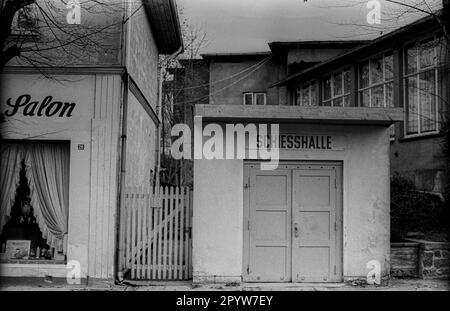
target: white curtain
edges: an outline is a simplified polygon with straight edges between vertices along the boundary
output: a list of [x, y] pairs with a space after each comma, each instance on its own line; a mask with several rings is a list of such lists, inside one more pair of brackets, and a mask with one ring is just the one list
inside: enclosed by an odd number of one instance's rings
[[23, 145], [14, 143], [3, 143], [0, 147], [1, 156], [0, 159], [0, 199], [1, 203], [0, 210], [0, 233], [1, 233], [5, 224], [6, 224], [11, 213], [11, 209], [14, 202], [15, 193], [19, 183], [21, 165], [24, 155]]
[[37, 222], [48, 245], [59, 251], [66, 253], [66, 242], [68, 227], [68, 205], [69, 183], [69, 150], [68, 146], [62, 144], [42, 143], [32, 143], [27, 146], [25, 159], [26, 165], [26, 172], [30, 187], [31, 202]]

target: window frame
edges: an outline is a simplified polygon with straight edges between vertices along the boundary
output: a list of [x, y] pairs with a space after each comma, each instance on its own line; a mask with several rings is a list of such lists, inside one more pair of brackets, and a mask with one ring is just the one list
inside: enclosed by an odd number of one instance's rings
[[[60, 266], [65, 267], [69, 260], [67, 252], [68, 246], [68, 241], [71, 236], [70, 230], [68, 230], [63, 243], [67, 253], [63, 253], [64, 259], [55, 259], [58, 251], [49, 244], [47, 244], [50, 248], [48, 249], [53, 249], [53, 255], [51, 259], [40, 259], [41, 263], [35, 263], [36, 258], [30, 257], [27, 259], [14, 259], [2, 258], [0, 261], [0, 269], [11, 264], [17, 265], [17, 268], [27, 267], [32, 268], [37, 265], [41, 265], [45, 268], [49, 265]], [[24, 148], [32, 144], [44, 144], [48, 145], [53, 144], [63, 145], [68, 151], [69, 156], [68, 160], [69, 164], [69, 173], [73, 160], [72, 147], [73, 139], [27, 139], [5, 138], [3, 142], [5, 144], [20, 144], [24, 145]], [[70, 222], [71, 216], [71, 201], [70, 190], [72, 185], [70, 173], [66, 178], [69, 189], [68, 193], [67, 212], [67, 221]], [[45, 239], [44, 236], [43, 228], [36, 222], [41, 233], [42, 238]], [[34, 217], [36, 217], [36, 213], [34, 208]]]
[[256, 99], [257, 95], [263, 95], [264, 100], [264, 104], [262, 105], [257, 105], [260, 106], [265, 106], [267, 103], [267, 99], [266, 92], [244, 92], [243, 95], [243, 105], [250, 106], [247, 104], [245, 102], [245, 98], [247, 95], [251, 95], [252, 97], [251, 103], [250, 105], [256, 105]]
[[[440, 62], [439, 55], [437, 50], [439, 46], [439, 35], [435, 35], [406, 43], [402, 48], [402, 56], [404, 60], [404, 63], [402, 75], [403, 95], [404, 117], [403, 136], [405, 139], [412, 138], [421, 137], [439, 134], [439, 95], [440, 91], [439, 84], [439, 68]], [[417, 111], [418, 109], [417, 118], [418, 122], [417, 133], [408, 134], [408, 117], [409, 105], [407, 85], [406, 80], [411, 77], [416, 77], [417, 83], [421, 83], [419, 78], [422, 73], [431, 72], [429, 71], [434, 71], [434, 77], [435, 81], [434, 85], [435, 89], [435, 121], [436, 129], [433, 131], [421, 132], [421, 118], [420, 109], [421, 105], [420, 100], [420, 87], [418, 87], [418, 104]], [[435, 64], [425, 69], [420, 68], [420, 47], [428, 41], [435, 41], [437, 44], [433, 47]], [[416, 64], [417, 68], [415, 72], [411, 73], [407, 73], [407, 50], [413, 47], [419, 47], [419, 52], [416, 56]]]
[[[319, 106], [332, 107], [351, 107], [351, 102], [352, 90], [351, 85], [348, 92], [349, 93], [345, 93], [345, 81], [343, 73], [348, 71], [351, 79], [351, 72], [352, 68], [349, 64], [339, 69], [330, 72], [326, 74], [321, 76], [322, 92], [322, 96], [321, 101]], [[339, 73], [343, 74], [342, 75], [342, 94], [334, 96], [334, 81], [333, 76]], [[344, 106], [344, 102], [341, 106], [334, 106], [333, 101], [337, 99], [347, 97], [345, 96], [349, 96], [349, 100], [350, 106]], [[329, 99], [325, 99], [325, 86], [324, 82], [329, 76], [331, 81], [330, 85], [331, 95]], [[323, 104], [327, 102], [331, 102], [329, 106]], [[352, 81], [350, 78], [350, 84]]]
[[[306, 86], [308, 87], [308, 91], [309, 103], [306, 107], [315, 107], [319, 106], [319, 80], [315, 79], [314, 79], [295, 87], [294, 92], [293, 106], [301, 106], [305, 107], [302, 103], [302, 98], [301, 92]], [[316, 103], [318, 103], [314, 106], [310, 103], [312, 103], [311, 89], [314, 84], [316, 87]], [[297, 103], [297, 99], [300, 98], [299, 103], [298, 105]]]
[[[394, 60], [394, 49], [389, 49], [383, 51], [364, 58], [358, 61], [357, 66], [357, 97], [358, 107], [375, 108], [393, 108], [387, 105], [386, 98], [386, 84], [392, 84], [393, 90], [392, 88], [393, 103], [395, 107], [394, 99], [394, 95], [395, 89], [394, 84], [395, 79]], [[376, 58], [382, 57], [383, 71], [383, 76], [382, 81], [377, 83], [371, 84], [371, 68], [370, 64], [371, 60], [378, 59]], [[371, 89], [381, 86], [383, 86], [383, 107], [378, 107], [372, 106], [372, 102]], [[361, 86], [361, 76], [362, 72], [361, 69], [361, 65], [366, 62], [369, 64], [368, 69], [369, 69], [368, 76], [369, 79], [368, 86], [364, 87]], [[385, 63], [384, 61], [387, 55], [392, 56], [392, 60], [393, 68], [392, 77], [390, 80], [386, 80]], [[363, 106], [361, 96], [362, 92], [369, 90], [369, 107]]]

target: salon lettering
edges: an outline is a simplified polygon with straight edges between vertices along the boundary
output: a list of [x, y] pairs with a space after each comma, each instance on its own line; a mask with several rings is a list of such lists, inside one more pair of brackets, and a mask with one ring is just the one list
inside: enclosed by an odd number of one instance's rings
[[53, 100], [53, 96], [46, 96], [43, 100], [39, 101], [32, 100], [31, 95], [26, 94], [19, 96], [14, 102], [13, 98], [8, 98], [6, 104], [11, 108], [5, 111], [5, 115], [10, 117], [16, 115], [19, 111], [25, 116], [34, 116], [43, 117], [41, 116], [50, 117], [54, 116], [61, 117], [71, 117], [76, 104], [72, 102], [65, 102]]

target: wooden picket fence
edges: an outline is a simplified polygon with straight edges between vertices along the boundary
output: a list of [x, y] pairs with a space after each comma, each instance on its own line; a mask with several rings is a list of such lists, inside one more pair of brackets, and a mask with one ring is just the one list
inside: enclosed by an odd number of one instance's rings
[[124, 207], [121, 211], [121, 225], [120, 232], [119, 265], [122, 271], [132, 279], [163, 280], [184, 280], [192, 278], [192, 241], [191, 237], [192, 219], [192, 194], [189, 188], [181, 187], [157, 187], [152, 191], [147, 193], [141, 189], [127, 189], [124, 199]]

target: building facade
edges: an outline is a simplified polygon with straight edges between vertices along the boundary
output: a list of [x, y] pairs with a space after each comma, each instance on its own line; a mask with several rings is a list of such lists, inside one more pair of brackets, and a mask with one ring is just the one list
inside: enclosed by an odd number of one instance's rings
[[[97, 44], [86, 45], [84, 49], [72, 45], [73, 53], [65, 54], [58, 48], [49, 51], [45, 58], [51, 62], [38, 66], [16, 59], [4, 69], [1, 80], [1, 112], [6, 116], [2, 126], [2, 155], [8, 160], [2, 161], [2, 192], [1, 211], [2, 247], [1, 276], [48, 276], [65, 278], [70, 273], [83, 279], [92, 278], [113, 279], [118, 268], [120, 214], [123, 197], [129, 189], [148, 187], [152, 184], [158, 161], [160, 113], [159, 100], [160, 86], [158, 62], [161, 54], [171, 55], [182, 52], [183, 47], [175, 1], [150, 0], [146, 1], [117, 1], [117, 7], [107, 14], [89, 15], [95, 13], [81, 8], [81, 22], [92, 23], [109, 31], [100, 33]], [[31, 247], [21, 256], [13, 256], [7, 251], [12, 241], [31, 241]], [[26, 216], [39, 226], [32, 232], [23, 224], [24, 210], [17, 212], [14, 207], [19, 199], [21, 205], [31, 206], [33, 212], [26, 211]], [[22, 171], [30, 188], [19, 196], [17, 189]], [[49, 33], [35, 34], [39, 40], [45, 41]], [[15, 213], [19, 213], [20, 225], [14, 222]]]
[[[447, 110], [448, 78], [444, 75], [443, 64], [447, 52], [442, 43], [442, 31], [434, 18], [428, 17], [369, 42], [271, 42], [269, 53], [240, 54], [204, 54], [210, 65], [210, 104], [196, 106], [194, 115], [200, 121], [195, 127], [203, 134], [202, 157], [194, 159], [193, 282], [335, 282], [364, 277], [373, 269], [379, 269], [382, 276], [389, 276], [390, 266], [390, 177], [394, 172], [413, 177], [418, 190], [442, 193], [442, 174], [445, 169], [439, 127]], [[261, 168], [266, 162], [259, 152], [253, 152], [262, 146], [259, 141], [261, 125], [268, 126], [278, 124], [279, 163], [268, 170]], [[244, 156], [236, 154], [237, 145], [227, 144], [226, 140], [237, 137], [239, 131], [246, 133]], [[252, 144], [251, 134], [254, 129], [258, 133], [256, 145]], [[220, 134], [227, 136], [222, 141]]]

